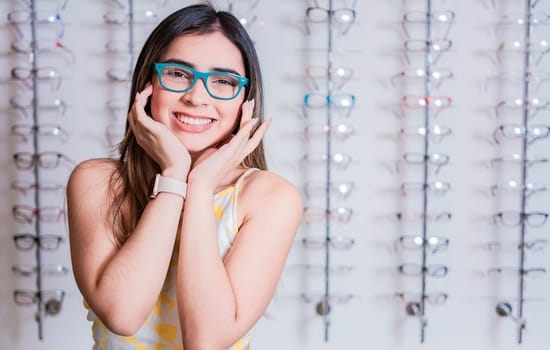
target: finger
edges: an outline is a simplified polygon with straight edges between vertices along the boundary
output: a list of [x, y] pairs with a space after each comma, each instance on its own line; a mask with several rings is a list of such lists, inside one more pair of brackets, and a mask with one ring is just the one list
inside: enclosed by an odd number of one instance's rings
[[267, 119], [269, 120], [264, 121], [248, 141], [246, 151], [247, 154], [251, 153], [259, 144], [263, 138], [268, 129], [271, 124], [271, 119]]
[[[265, 122], [254, 134], [253, 141], [251, 141], [251, 132], [252, 128], [256, 126], [259, 121], [259, 118], [253, 118], [244, 125], [234, 137], [230, 143], [230, 147], [235, 150], [239, 153], [244, 152], [244, 156], [249, 153], [257, 146], [264, 134], [266, 129], [269, 122]], [[248, 144], [254, 144], [253, 146]]]
[[253, 98], [252, 100], [246, 101], [242, 106], [242, 111], [240, 124], [240, 128], [242, 128], [248, 121], [252, 119], [254, 109], [255, 101]]
[[137, 103], [138, 107], [143, 108], [144, 108], [147, 103], [148, 99], [152, 94], [153, 90], [152, 84], [148, 83], [142, 91], [137, 93], [136, 96], [135, 103]]
[[146, 116], [145, 109], [148, 99], [152, 94], [152, 87], [149, 83], [142, 91], [137, 93], [135, 98], [133, 107], [134, 117], [137, 121], [139, 117], [144, 116]]
[[234, 135], [232, 140], [229, 142], [239, 143], [246, 142], [250, 138], [250, 134], [253, 127], [258, 123], [259, 119], [260, 118], [252, 118], [242, 125], [238, 132]]
[[137, 93], [136, 94], [133, 106], [131, 111], [132, 113], [134, 124], [138, 122], [142, 124], [144, 123], [148, 123], [150, 118], [145, 112], [145, 107], [147, 103], [150, 96], [152, 95], [153, 89], [152, 85], [149, 82], [142, 91]]

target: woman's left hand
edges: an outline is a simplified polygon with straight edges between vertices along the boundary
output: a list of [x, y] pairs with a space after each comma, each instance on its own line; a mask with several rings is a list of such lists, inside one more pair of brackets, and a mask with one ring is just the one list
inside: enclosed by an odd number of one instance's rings
[[188, 177], [188, 183], [191, 185], [199, 184], [213, 193], [216, 189], [224, 177], [232, 170], [239, 166], [246, 156], [252, 152], [259, 144], [263, 137], [270, 123], [270, 120], [264, 121], [253, 134], [251, 134], [252, 128], [258, 123], [258, 118], [252, 118], [254, 106], [254, 100], [246, 101], [242, 106], [242, 115], [240, 123], [239, 131], [220, 147], [207, 149], [203, 153], [194, 163]]

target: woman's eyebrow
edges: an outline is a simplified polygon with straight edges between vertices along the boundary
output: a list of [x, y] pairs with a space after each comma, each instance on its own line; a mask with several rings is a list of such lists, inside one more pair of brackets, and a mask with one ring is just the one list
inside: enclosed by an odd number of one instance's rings
[[214, 67], [210, 70], [213, 71], [226, 72], [241, 76], [243, 76], [244, 75], [240, 73], [235, 70], [230, 68], [218, 67]]
[[[226, 72], [241, 76], [245, 76], [234, 69], [226, 67], [213, 67], [209, 70], [211, 71], [220, 72]], [[194, 69], [196, 68], [196, 65], [192, 63], [183, 60], [177, 59], [168, 59], [161, 62], [166, 63], [172, 63], [184, 65], [190, 67]]]
[[162, 60], [163, 63], [173, 63], [187, 66], [193, 68], [195, 68], [195, 65], [189, 62], [183, 60], [177, 59], [168, 59], [166, 60]]

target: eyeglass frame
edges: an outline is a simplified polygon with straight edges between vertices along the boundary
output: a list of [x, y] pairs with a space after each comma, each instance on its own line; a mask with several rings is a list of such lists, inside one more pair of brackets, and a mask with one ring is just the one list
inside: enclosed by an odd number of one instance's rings
[[[59, 223], [65, 216], [65, 212], [64, 208], [56, 206], [44, 206], [37, 208], [32, 206], [17, 204], [12, 206], [12, 215], [14, 219], [17, 223], [24, 224], [31, 224], [35, 218], [41, 222], [48, 223]], [[56, 214], [55, 218], [44, 218], [43, 213], [44, 211], [48, 212], [49, 211]], [[25, 214], [24, 209], [30, 216]]]
[[[7, 18], [9, 23], [14, 29], [19, 37], [20, 39], [24, 38], [24, 34], [22, 29], [21, 29], [20, 25], [24, 23], [29, 23], [34, 20], [38, 24], [49, 25], [58, 24], [59, 28], [57, 31], [57, 36], [60, 40], [64, 35], [65, 27], [65, 23], [62, 18], [59, 9], [52, 11], [33, 11], [30, 9], [26, 10], [16, 10], [12, 11], [7, 14]], [[16, 15], [25, 13], [29, 16], [26, 19], [17, 21], [13, 18]], [[39, 18], [37, 18], [37, 14], [43, 15], [42, 14], [47, 12], [51, 16], [46, 16], [47, 20], [42, 20]], [[53, 20], [51, 19], [53, 14]]]
[[[501, 110], [504, 108], [523, 108], [527, 109], [528, 115], [529, 118], [533, 118], [540, 110], [544, 109], [548, 109], [550, 106], [550, 100], [545, 99], [532, 98], [526, 101], [521, 98], [514, 99], [504, 100], [498, 102], [494, 107], [496, 116], [500, 118]], [[542, 102], [540, 105], [532, 103], [536, 100]], [[510, 103], [513, 100], [515, 104]]]
[[[14, 298], [15, 305], [22, 305], [26, 306], [35, 304], [40, 301], [44, 304], [46, 304], [45, 297], [50, 293], [56, 296], [47, 300], [55, 300], [62, 304], [65, 296], [65, 291], [60, 289], [35, 291], [28, 289], [16, 289], [13, 294]], [[24, 295], [22, 296], [32, 297], [32, 303], [24, 303], [18, 302], [18, 295]]]
[[[42, 110], [57, 110], [58, 117], [64, 116], [66, 112], [67, 106], [65, 102], [61, 99], [54, 96], [47, 96], [49, 97], [53, 97], [54, 103], [54, 108], [50, 105], [41, 105], [40, 102], [41, 98], [40, 97], [36, 99], [37, 103], [37, 109]], [[20, 103], [22, 101], [17, 101], [18, 98], [22, 98], [22, 95], [10, 97], [9, 102], [10, 106], [15, 109], [21, 112], [25, 118], [29, 118], [29, 113], [26, 111], [33, 108], [34, 97], [31, 97], [28, 104], [24, 104]]]
[[[342, 31], [342, 35], [346, 35], [349, 30], [355, 21], [356, 15], [355, 7], [356, 7], [357, 0], [353, 0], [352, 6], [346, 8], [330, 9], [324, 8], [320, 6], [316, 0], [314, 0], [315, 5], [311, 6], [306, 9], [304, 24], [305, 24], [306, 33], [308, 36], [311, 32], [308, 24], [309, 22], [314, 23], [324, 23], [325, 21], [312, 21], [310, 18], [310, 13], [314, 10], [319, 10], [324, 11], [327, 15], [327, 19], [330, 18], [336, 13], [340, 11], [346, 11], [351, 13], [351, 20], [347, 23], [347, 27]], [[326, 21], [331, 25], [333, 22]], [[336, 22], [340, 24], [344, 24], [337, 21]]]
[[[178, 93], [183, 93], [192, 89], [195, 85], [198, 79], [202, 80], [204, 86], [208, 94], [213, 98], [221, 100], [233, 100], [239, 95], [243, 87], [248, 85], [250, 79], [230, 72], [220, 71], [204, 72], [198, 71], [188, 66], [182, 64], [167, 62], [158, 62], [153, 64], [157, 74], [157, 77], [162, 88], [168, 91]], [[193, 73], [193, 81], [187, 89], [179, 90], [171, 89], [165, 86], [162, 80], [162, 73], [165, 68], [170, 66], [177, 67], [187, 70]], [[238, 88], [233, 97], [229, 98], [221, 98], [214, 95], [209, 90], [207, 82], [209, 77], [213, 75], [220, 75], [220, 74], [229, 76], [237, 80], [239, 84]]]
[[65, 190], [66, 186], [57, 183], [45, 182], [29, 182], [18, 180], [14, 180], [11, 184], [11, 189], [18, 191], [25, 195], [32, 190], [45, 191], [60, 192]]
[[[440, 264], [428, 265], [408, 263], [404, 263], [399, 265], [398, 266], [398, 272], [403, 275], [408, 276], [415, 276], [419, 275], [424, 274], [431, 277], [440, 278], [445, 277], [448, 273], [448, 266]], [[415, 268], [418, 269], [413, 271], [411, 270], [406, 270], [411, 268]]]
[[[521, 250], [522, 248], [528, 250], [532, 252], [539, 252], [544, 250], [547, 248], [549, 241], [546, 239], [535, 239], [531, 241], [524, 241], [523, 243], [515, 244], [510, 244], [509, 247], [513, 247], [517, 250]], [[488, 250], [507, 249], [503, 245], [501, 241], [488, 241], [486, 247]]]
[[61, 264], [53, 265], [41, 265], [40, 267], [36, 266], [17, 264], [19, 265], [12, 265], [12, 272], [16, 275], [24, 277], [28, 277], [40, 271], [40, 273], [50, 276], [67, 275], [70, 269], [66, 266]]
[[[31, 169], [37, 166], [46, 169], [53, 169], [59, 167], [60, 162], [59, 162], [62, 158], [69, 163], [74, 164], [73, 160], [64, 154], [52, 151], [45, 151], [40, 153], [22, 152], [18, 152], [13, 155], [13, 158], [16, 168], [24, 170]], [[45, 166], [41, 161], [41, 157], [45, 156], [55, 156], [56, 158], [55, 166]], [[25, 156], [30, 158], [30, 162], [28, 166], [24, 166], [20, 159]]]
[[[456, 16], [455, 12], [448, 10], [441, 11], [434, 12], [416, 11], [411, 11], [404, 13], [401, 25], [404, 32], [407, 38], [411, 37], [406, 27], [409, 24], [428, 23], [432, 26], [434, 22], [440, 25], [448, 25], [441, 37], [442, 39], [446, 39], [450, 31], [452, 25]], [[422, 20], [412, 20], [408, 18], [410, 16], [414, 14], [423, 14], [426, 18]], [[443, 21], [436, 18], [439, 16], [443, 14], [449, 15], [449, 20]]]
[[522, 158], [522, 156], [518, 154], [514, 153], [509, 157], [500, 157], [492, 158], [489, 162], [490, 167], [494, 167], [500, 164], [503, 164], [507, 162], [517, 162], [523, 165], [528, 168], [535, 164], [540, 163], [548, 163], [550, 160], [547, 158], [542, 157], [534, 158]]
[[[70, 63], [76, 63], [76, 56], [73, 50], [68, 47], [59, 40], [58, 39], [50, 40], [40, 39], [42, 40], [31, 40], [31, 41], [20, 38], [22, 39], [15, 40], [11, 42], [10, 47], [14, 53], [25, 54], [29, 55], [29, 60], [33, 59], [32, 58], [32, 54], [36, 52], [54, 52], [58, 49], [60, 49], [67, 53], [70, 57]], [[42, 43], [49, 44], [47, 47], [42, 47], [40, 44]], [[28, 48], [23, 48], [20, 44], [27, 44]]]
[[323, 236], [318, 236], [312, 236], [304, 237], [301, 241], [303, 246], [307, 248], [314, 249], [319, 249], [325, 247], [331, 247], [338, 250], [348, 250], [352, 248], [356, 243], [355, 239], [350, 236], [339, 235]]
[[[537, 4], [540, 0], [532, 0], [530, 4], [531, 9], [532, 8], [535, 8]], [[498, 0], [491, 0], [491, 4], [494, 9], [496, 6], [496, 1]]]
[[[390, 79], [391, 84], [395, 87], [395, 80], [399, 78], [422, 79], [426, 80], [429, 82], [435, 81], [437, 83], [433, 86], [436, 88], [440, 87], [444, 79], [454, 79], [454, 73], [449, 69], [445, 68], [441, 68], [437, 70], [426, 70], [423, 68], [417, 68], [415, 69], [410, 69], [404, 70], [393, 75]], [[433, 77], [436, 72], [439, 76], [437, 77]], [[416, 75], [411, 74], [412, 71], [416, 72]], [[419, 72], [423, 72], [420, 75]]]
[[438, 195], [442, 195], [451, 190], [451, 186], [450, 182], [442, 181], [433, 181], [428, 183], [418, 182], [405, 182], [401, 183], [400, 187], [400, 191], [402, 195], [407, 195], [411, 192], [424, 192], [429, 191], [434, 194]]
[[316, 135], [321, 134], [325, 136], [329, 134], [342, 141], [346, 140], [355, 133], [355, 131], [352, 125], [341, 122], [329, 125], [325, 124], [316, 124], [306, 125], [303, 129], [303, 134], [308, 140]]
[[[533, 83], [535, 91], [538, 91], [540, 85], [545, 81], [550, 81], [550, 73], [543, 71], [529, 71], [527, 72], [506, 72], [493, 76], [487, 77], [484, 82], [484, 91], [487, 91], [489, 83], [493, 80], [508, 80], [513, 81], [518, 80], [522, 82], [529, 84]], [[517, 77], [509, 76], [515, 74], [514, 73], [522, 76]]]
[[537, 65], [539, 64], [547, 53], [550, 52], [550, 46], [542, 50], [537, 48], [533, 49], [535, 45], [533, 42], [526, 42], [528, 43], [518, 41], [512, 42], [512, 46], [518, 46], [518, 44], [521, 44], [521, 48], [517, 49], [507, 49], [508, 42], [501, 41], [499, 45], [496, 50], [496, 59], [499, 64], [503, 63], [502, 62], [502, 56], [506, 51], [514, 53], [520, 52], [521, 53], [527, 52], [532, 53], [538, 53], [538, 58], [534, 59], [535, 55], [533, 54], [529, 56], [531, 60], [531, 58], [535, 60], [534, 64]]
[[329, 209], [322, 207], [306, 206], [303, 210], [303, 215], [302, 217], [305, 223], [313, 223], [317, 222], [316, 218], [322, 216], [322, 219], [331, 221], [336, 222], [340, 224], [348, 224], [354, 216], [354, 210], [349, 207], [342, 207], [344, 206], [334, 207]]
[[[413, 299], [423, 300], [433, 305], [440, 305], [445, 303], [448, 299], [448, 294], [439, 290], [438, 292], [425, 293], [425, 294], [405, 292], [395, 292], [395, 296], [399, 298], [406, 303]], [[406, 298], [411, 295], [413, 295], [420, 298]]]
[[505, 190], [514, 191], [521, 191], [525, 193], [525, 197], [528, 198], [534, 194], [538, 192], [543, 192], [548, 190], [545, 184], [540, 184], [536, 185], [532, 183], [527, 183], [521, 188], [513, 188], [516, 186], [510, 184], [516, 184], [519, 182], [514, 180], [510, 180], [504, 184], [496, 184], [491, 186], [491, 195], [496, 196], [498, 191], [507, 191]]
[[[62, 242], [64, 241], [64, 237], [59, 235], [48, 234], [44, 234], [37, 236], [33, 234], [29, 233], [23, 233], [21, 234], [16, 234], [12, 236], [15, 245], [18, 250], [23, 251], [30, 251], [33, 247], [37, 246], [41, 249], [49, 251], [57, 250]], [[42, 244], [42, 239], [47, 240], [53, 240], [57, 243], [52, 247]], [[29, 240], [29, 238], [33, 240], [31, 245], [27, 247], [27, 246], [22, 245], [17, 241], [24, 240]]]
[[[545, 212], [539, 211], [524, 212], [509, 210], [507, 211], [500, 211], [496, 213], [492, 216], [494, 224], [500, 222], [503, 226], [508, 227], [513, 227], [521, 225], [522, 222], [531, 227], [540, 227], [544, 226], [550, 214]], [[517, 223], [511, 224], [504, 220], [504, 215], [509, 214], [518, 214], [518, 219]], [[536, 216], [542, 216], [543, 218], [542, 222], [534, 224], [528, 220], [530, 217], [534, 217]]]
[[[414, 130], [412, 127], [400, 129], [399, 136], [414, 136], [429, 137], [432, 141], [436, 143], [440, 143], [445, 137], [452, 135], [452, 128], [446, 127], [439, 125], [433, 125], [429, 130], [424, 127], [414, 127]], [[436, 132], [438, 129], [439, 133]]]
[[[330, 74], [331, 79], [330, 83], [334, 83], [338, 80], [339, 83], [334, 86], [335, 90], [340, 90], [347, 81], [352, 79], [354, 74], [353, 68], [345, 66], [335, 66], [330, 68], [321, 66], [306, 66], [306, 76], [311, 82], [315, 91], [320, 89], [319, 84], [316, 83], [316, 80], [326, 80]], [[323, 76], [313, 74], [315, 69], [320, 70], [327, 74]], [[342, 71], [346, 74], [337, 74]]]
[[[408, 64], [410, 64], [409, 52], [424, 52], [429, 55], [428, 59], [431, 64], [436, 64], [443, 52], [451, 51], [450, 50], [453, 44], [452, 40], [446, 39], [434, 39], [430, 40], [420, 39], [406, 39], [403, 44], [404, 46], [405, 58]], [[446, 44], [446, 47], [439, 49], [434, 48], [434, 43], [438, 43], [440, 42]], [[423, 49], [410, 48], [411, 44], [423, 43]], [[432, 56], [433, 52], [437, 53]]]
[[[31, 125], [23, 124], [16, 124], [11, 126], [11, 133], [13, 136], [21, 138], [26, 143], [29, 139], [26, 137], [33, 134], [40, 136], [47, 137], [57, 137], [62, 141], [60, 142], [66, 143], [70, 134], [58, 124], [35, 124]], [[48, 128], [57, 132], [50, 133], [44, 133], [44, 128]], [[20, 132], [23, 128], [26, 133]]]
[[322, 153], [311, 153], [303, 155], [300, 160], [303, 166], [307, 166], [308, 164], [315, 165], [321, 162], [324, 164], [329, 164], [337, 166], [339, 169], [346, 170], [349, 165], [353, 162], [351, 155], [341, 152], [334, 152], [330, 154]]
[[[11, 75], [12, 79], [19, 81], [23, 84], [26, 88], [31, 89], [32, 87], [29, 81], [32, 81], [32, 79], [36, 79], [38, 81], [49, 81], [53, 82], [52, 86], [54, 90], [59, 90], [62, 81], [62, 77], [60, 71], [55, 67], [36, 67], [38, 68], [17, 66], [11, 69]], [[44, 77], [40, 76], [39, 73], [45, 71], [49, 73]], [[27, 74], [23, 74], [20, 72], [29, 73]]]
[[[510, 139], [514, 138], [518, 138], [527, 139], [527, 144], [531, 144], [536, 141], [543, 139], [550, 136], [550, 126], [541, 124], [537, 125], [530, 125], [526, 127], [520, 124], [504, 124], [499, 126], [494, 130], [493, 135], [493, 139], [496, 144], [500, 144], [499, 137], [497, 136], [502, 135], [502, 138]], [[516, 133], [510, 136], [504, 133], [505, 128], [521, 129], [521, 134]], [[533, 135], [532, 129], [543, 129], [547, 132], [543, 135]]]
[[[437, 175], [443, 166], [448, 165], [450, 161], [450, 156], [447, 154], [435, 152], [427, 154], [418, 152], [405, 152], [402, 157], [403, 161], [409, 164], [413, 165], [424, 164], [424, 163], [433, 165], [436, 167], [434, 173]], [[423, 158], [420, 160], [414, 160], [410, 158], [415, 156], [420, 156]], [[397, 170], [399, 171], [399, 161], [397, 164], [398, 168]], [[441, 162], [436, 160], [441, 159]]]
[[487, 269], [487, 274], [502, 274], [508, 272], [516, 272], [529, 277], [530, 273], [532, 278], [536, 278], [546, 274], [546, 268], [543, 267], [527, 268], [520, 269], [515, 267], [505, 266], [500, 267], [492, 267]]
[[[314, 93], [305, 93], [303, 101], [303, 105], [305, 109], [329, 108], [333, 107], [337, 109], [346, 111], [345, 117], [350, 117], [351, 113], [355, 107], [356, 99], [355, 95], [350, 93], [339, 93], [327, 95], [328, 94]], [[325, 104], [321, 105], [312, 105], [310, 102], [311, 98], [321, 98], [325, 100]], [[350, 106], [340, 105], [334, 102], [343, 97], [344, 98], [349, 98]]]
[[452, 216], [452, 213], [447, 211], [436, 212], [410, 211], [401, 211], [396, 213], [395, 212], [395, 216], [398, 221], [408, 222], [418, 220], [422, 220], [438, 222], [443, 222], [451, 220]]
[[328, 273], [339, 276], [347, 275], [356, 268], [352, 265], [332, 265], [328, 266], [320, 264], [311, 264], [305, 263], [298, 266], [304, 269], [308, 272], [315, 273]]
[[303, 187], [304, 193], [307, 198], [312, 198], [319, 194], [326, 194], [327, 190], [334, 194], [338, 198], [343, 199], [347, 199], [355, 187], [354, 182], [348, 181], [333, 181], [329, 183], [318, 183], [306, 182]]
[[110, 10], [104, 13], [103, 18], [105, 24], [112, 25], [123, 25], [129, 23], [131, 19], [133, 24], [155, 24], [158, 20], [158, 15], [151, 10], [147, 10], [139, 11], [140, 16], [138, 18], [136, 11], [134, 11], [131, 13], [125, 11], [119, 10]]
[[[450, 239], [446, 237], [440, 236], [431, 236], [424, 238], [422, 236], [408, 235], [400, 235], [395, 241], [395, 246], [400, 245], [402, 249], [409, 250], [413, 250], [425, 248], [431, 248], [431, 253], [434, 254], [447, 250], [450, 243]], [[408, 239], [414, 241], [414, 246], [410, 245], [408, 246], [404, 243]], [[417, 244], [416, 240], [421, 240], [420, 244]], [[435, 244], [430, 241], [437, 240]]]
[[[406, 115], [405, 114], [405, 109], [418, 109], [422, 110], [431, 109], [436, 110], [432, 115], [435, 119], [442, 110], [450, 108], [453, 104], [453, 98], [449, 96], [434, 96], [412, 95], [404, 95], [401, 99], [400, 107], [402, 116]], [[414, 105], [407, 102], [412, 99], [413, 99], [419, 102], [424, 100], [424, 104], [420, 103], [421, 104]], [[442, 101], [445, 103], [441, 105], [437, 105], [437, 101]]]

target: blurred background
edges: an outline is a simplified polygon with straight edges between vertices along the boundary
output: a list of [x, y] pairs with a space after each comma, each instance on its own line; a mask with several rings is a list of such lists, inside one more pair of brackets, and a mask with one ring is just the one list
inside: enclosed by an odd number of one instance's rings
[[[546, 322], [550, 314], [548, 268], [549, 153], [550, 3], [545, 0], [317, 0], [219, 0], [214, 5], [237, 15], [253, 37], [262, 65], [266, 96], [265, 115], [274, 120], [265, 138], [269, 167], [301, 188], [306, 206], [301, 226], [274, 299], [255, 329], [251, 349], [288, 349], [542, 349], [550, 340]], [[2, 121], [0, 163], [0, 337], [6, 350], [91, 349], [91, 326], [72, 275], [64, 210], [64, 186], [74, 165], [87, 158], [116, 156], [114, 149], [124, 130], [131, 72], [140, 47], [155, 24], [171, 12], [195, 1], [169, 0], [0, 0], [0, 108]]]

